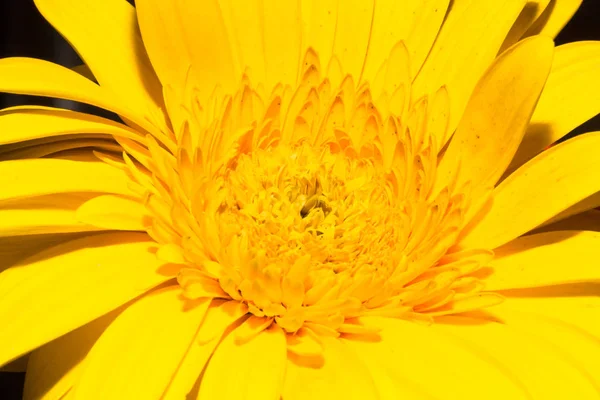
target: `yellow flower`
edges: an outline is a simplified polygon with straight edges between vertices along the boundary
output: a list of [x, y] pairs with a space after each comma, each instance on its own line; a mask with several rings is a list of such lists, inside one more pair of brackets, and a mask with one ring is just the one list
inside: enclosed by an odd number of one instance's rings
[[592, 209], [600, 204], [600, 133], [590, 133], [541, 151], [600, 110], [600, 42], [576, 43], [554, 48], [552, 39], [581, 1], [465, 0], [436, 0], [244, 0], [138, 0], [136, 10], [123, 0], [35, 0], [40, 12], [76, 47], [98, 84], [65, 68], [41, 60], [18, 58], [0, 60], [0, 91], [62, 98], [90, 104], [120, 115], [119, 122], [69, 110], [31, 106], [2, 110], [0, 119], [0, 365], [30, 353], [24, 397], [56, 399], [220, 399], [597, 399], [600, 395], [600, 288], [598, 215]]

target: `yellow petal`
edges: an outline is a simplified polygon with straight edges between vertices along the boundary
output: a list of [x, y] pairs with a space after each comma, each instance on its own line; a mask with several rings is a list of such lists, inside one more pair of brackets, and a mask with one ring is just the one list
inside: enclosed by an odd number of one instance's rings
[[369, 371], [359, 355], [352, 348], [349, 344], [339, 339], [331, 337], [322, 337], [323, 351], [324, 362], [318, 366], [310, 366], [302, 364], [290, 358], [287, 363], [287, 370], [282, 398], [288, 400], [303, 400], [307, 399], [322, 400], [331, 399], [333, 393], [339, 399], [356, 400], [377, 399], [377, 389]]
[[486, 213], [467, 231], [459, 242], [459, 246], [494, 249], [527, 232], [569, 207], [596, 192], [600, 189], [600, 161], [594, 149], [600, 146], [600, 132], [582, 135], [567, 141], [544, 152], [521, 167], [500, 184], [493, 192], [493, 201]]
[[523, 8], [524, 2], [520, 0], [486, 1], [472, 0], [458, 0], [453, 3], [436, 40], [423, 66], [415, 79], [413, 89], [413, 99], [417, 100], [423, 96], [434, 92], [445, 85], [449, 92], [451, 108], [449, 132], [453, 132], [462, 115], [468, 100], [478, 80], [495, 57], [509, 30]]
[[[218, 347], [208, 364], [201, 382], [197, 399], [203, 400], [232, 399], [280, 399], [286, 368], [286, 343], [285, 334], [281, 328], [274, 324], [249, 341], [242, 344], [235, 343], [236, 331], [243, 328], [243, 324], [228, 335]], [[226, 375], [228, 381], [223, 381]]]
[[178, 400], [184, 398], [191, 390], [214, 351], [224, 337], [228, 335], [241, 323], [240, 319], [247, 313], [247, 307], [241, 303], [231, 301], [213, 300], [210, 304], [204, 320], [193, 342], [188, 349], [186, 354], [173, 376], [172, 380], [163, 395], [162, 399], [167, 400]]
[[74, 111], [44, 107], [33, 107], [29, 106], [2, 110], [0, 114], [0, 145], [15, 143], [55, 136], [87, 134], [103, 134], [109, 139], [109, 135], [127, 138], [135, 140], [140, 138], [140, 134], [125, 125], [103, 118]]
[[475, 188], [493, 187], [509, 164], [521, 140], [550, 70], [554, 48], [551, 39], [538, 36], [520, 42], [502, 54], [490, 67], [475, 88], [467, 107], [440, 165], [436, 183], [440, 190], [453, 180], [457, 170], [460, 170], [456, 185], [461, 186], [469, 181]]
[[83, 223], [100, 228], [116, 230], [143, 231], [149, 223], [145, 220], [149, 217], [147, 211], [143, 204], [131, 198], [113, 195], [102, 195], [89, 200], [77, 208], [76, 218]]
[[73, 388], [74, 399], [131, 399], [135, 398], [152, 399], [159, 399], [169, 383], [173, 373], [183, 358], [195, 335], [211, 301], [187, 302], [181, 298], [179, 286], [174, 285], [146, 294], [121, 313], [96, 342], [86, 358], [80, 378]]
[[528, 0], [516, 21], [508, 33], [500, 50], [500, 53], [507, 49], [516, 43], [521, 40], [526, 31], [540, 18], [548, 6], [551, 0]]
[[[532, 333], [522, 330], [517, 326], [464, 317], [453, 316], [441, 318], [433, 327], [434, 330], [454, 336], [456, 341], [462, 341], [465, 347], [490, 359], [517, 378], [525, 392], [520, 398], [547, 399], [596, 399], [598, 394], [590, 382], [570, 359], [555, 349], [551, 342], [546, 341], [544, 332], [540, 331]], [[494, 392], [502, 387], [494, 385]], [[498, 396], [498, 398], [516, 398], [510, 397]]]
[[1, 367], [0, 368], [0, 374], [7, 372], [12, 372], [23, 373], [26, 371], [30, 356], [31, 355], [27, 354]]
[[415, 398], [427, 398], [427, 396], [439, 399], [475, 399], [483, 397], [493, 388], [495, 397], [501, 399], [520, 399], [527, 398], [517, 376], [487, 355], [465, 345], [459, 340], [446, 334], [432, 326], [427, 326], [402, 320], [382, 318], [369, 318], [369, 325], [382, 328], [380, 342], [371, 342], [356, 340], [344, 341], [351, 347], [356, 350], [359, 356], [377, 364], [391, 376], [409, 382], [411, 388], [418, 392], [423, 392], [427, 395]]
[[44, 234], [32, 235], [18, 236], [0, 237], [0, 272], [1, 272], [15, 265], [28, 257], [54, 245], [64, 242], [72, 240], [88, 233], [64, 233], [62, 234], [56, 234], [48, 235]]
[[99, 84], [126, 101], [129, 108], [144, 116], [152, 116], [159, 112], [162, 102], [162, 88], [148, 61], [138, 30], [135, 8], [123, 0], [84, 1], [72, 0], [35, 0], [35, 4], [41, 13], [69, 42], [90, 69]]
[[525, 311], [537, 314], [569, 324], [594, 339], [596, 343], [600, 343], [600, 323], [598, 317], [600, 310], [600, 283], [594, 282], [592, 283], [580, 283], [549, 286], [537, 288], [519, 289], [501, 291], [505, 298], [504, 304], [514, 310]]
[[566, 209], [552, 218], [545, 222], [542, 226], [543, 227], [545, 226], [579, 214], [589, 210], [600, 207], [600, 192], [597, 192], [587, 197], [581, 201]]
[[88, 352], [105, 329], [123, 309], [120, 308], [60, 337], [32, 352], [27, 370], [24, 389], [24, 399], [59, 398], [67, 392], [79, 378], [81, 367]]
[[0, 162], [0, 201], [12, 200], [50, 194], [80, 192], [92, 192], [134, 195], [128, 188], [129, 181], [127, 175], [121, 170], [102, 162], [82, 162], [53, 159], [25, 159]]
[[241, 76], [234, 76], [234, 64], [231, 50], [231, 46], [218, 1], [214, 0], [199, 2], [191, 0], [170, 1], [154, 0], [141, 0], [135, 3], [143, 41], [151, 62], [163, 85], [173, 85], [179, 88], [185, 80], [191, 67], [191, 78], [204, 98], [212, 93], [217, 85], [221, 85], [226, 91], [230, 91]]
[[525, 36], [540, 34], [554, 38], [563, 28], [572, 17], [580, 6], [583, 0], [551, 0], [549, 5], [536, 22], [527, 32]]
[[593, 209], [560, 220], [556, 222], [545, 225], [531, 232], [531, 233], [546, 232], [565, 230], [575, 230], [600, 231], [600, 210]]
[[89, 196], [85, 196], [66, 194], [50, 195], [24, 200], [0, 208], [0, 237], [27, 235], [35, 235], [49, 233], [85, 232], [100, 230], [98, 228], [80, 221], [76, 218], [75, 211], [81, 204], [88, 200]]
[[554, 60], [550, 74], [532, 118], [531, 123], [515, 156], [508, 171], [514, 170], [553, 143], [589, 119], [600, 113], [600, 81], [596, 78], [600, 68], [600, 42], [576, 42], [557, 47]]
[[0, 320], [4, 328], [0, 331], [0, 341], [12, 345], [0, 347], [0, 365], [5, 363], [112, 310], [161, 283], [172, 278], [172, 274], [160, 269], [163, 264], [159, 262], [151, 251], [153, 244], [146, 235], [135, 233], [109, 233], [85, 237], [51, 248], [24, 261], [20, 265], [7, 269], [0, 274]]
[[551, 317], [544, 316], [534, 312], [530, 312], [513, 309], [509, 306], [503, 304], [490, 310], [492, 314], [508, 325], [515, 327], [530, 334], [537, 335], [542, 334], [545, 341], [549, 342], [555, 351], [562, 354], [568, 362], [574, 366], [594, 387], [597, 393], [600, 393], [600, 375], [598, 371], [600, 356], [600, 342], [579, 327]]
[[155, 133], [159, 137], [163, 135], [143, 115], [134, 111], [116, 95], [69, 69], [43, 60], [28, 58], [5, 58], [0, 60], [0, 91], [12, 93], [52, 97], [76, 101], [96, 106], [116, 113], [130, 120], [151, 133]]
[[16, 150], [3, 152], [0, 156], [0, 161], [21, 159], [30, 158], [39, 158], [51, 156], [55, 159], [56, 155], [78, 150], [111, 152], [119, 154], [123, 151], [122, 147], [112, 140], [101, 139], [70, 138], [65, 140], [57, 140], [42, 144], [37, 143], [31, 146], [22, 147]]
[[497, 249], [495, 258], [489, 263], [489, 269], [484, 280], [486, 290], [496, 290], [526, 288], [552, 285], [600, 280], [600, 271], [597, 267], [597, 263], [600, 256], [600, 233], [587, 231], [560, 231], [535, 234], [519, 238]]

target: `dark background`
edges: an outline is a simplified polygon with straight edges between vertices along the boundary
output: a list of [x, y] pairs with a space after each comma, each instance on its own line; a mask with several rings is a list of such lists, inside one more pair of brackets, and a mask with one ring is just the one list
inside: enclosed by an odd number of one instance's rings
[[[33, 0], [0, 0], [0, 57], [22, 56], [46, 59], [70, 67], [82, 64], [76, 53], [69, 46], [51, 27], [41, 16], [34, 7]], [[600, 40], [600, 0], [584, 0], [581, 7], [556, 40], [557, 45], [575, 41], [590, 40]], [[4, 400], [17, 399], [21, 398], [24, 374], [18, 373], [0, 373], [0, 399]], [[0, 94], [0, 108], [31, 102], [38, 104], [49, 104], [52, 100], [40, 98], [33, 99], [26, 96]], [[581, 132], [600, 130], [600, 116], [597, 116], [567, 136], [571, 137]], [[127, 0], [132, 4], [135, 0]], [[3, 346], [11, 344], [0, 343]]]

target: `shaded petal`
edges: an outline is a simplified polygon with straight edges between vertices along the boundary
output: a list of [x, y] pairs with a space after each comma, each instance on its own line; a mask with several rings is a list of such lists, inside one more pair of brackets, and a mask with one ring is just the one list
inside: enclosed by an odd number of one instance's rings
[[600, 80], [596, 79], [600, 67], [600, 42], [576, 42], [557, 47], [554, 60], [550, 74], [532, 118], [526, 134], [508, 170], [514, 170], [553, 143], [600, 112]]
[[86, 232], [99, 230], [99, 228], [82, 222], [76, 218], [75, 211], [80, 205], [88, 200], [89, 196], [66, 194], [42, 196], [33, 199], [21, 200], [0, 208], [0, 237], [26, 235], [35, 235], [49, 233]]
[[414, 389], [432, 397], [442, 399], [471, 399], [485, 397], [490, 388], [494, 388], [496, 398], [515, 399], [527, 398], [527, 394], [519, 380], [518, 376], [486, 354], [465, 345], [460, 341], [431, 326], [395, 319], [380, 318], [374, 319], [363, 319], [370, 325], [381, 328], [381, 341], [373, 342], [354, 340], [345, 341], [348, 345], [356, 350], [360, 357], [377, 364], [392, 376], [409, 381]]
[[600, 269], [597, 264], [600, 257], [600, 233], [587, 231], [560, 231], [535, 234], [519, 238], [495, 250], [496, 257], [489, 263], [489, 268], [484, 271], [488, 274], [484, 280], [486, 290], [496, 290], [526, 288], [560, 284], [593, 281], [600, 281]]
[[158, 114], [162, 103], [162, 88], [149, 63], [138, 31], [135, 8], [123, 0], [84, 1], [74, 0], [35, 0], [35, 4], [41, 13], [67, 40], [75, 49], [90, 69], [99, 84], [126, 101], [129, 108], [142, 115], [151, 116]]
[[531, 28], [527, 31], [526, 36], [540, 34], [554, 38], [559, 34], [559, 33], [573, 16], [582, 3], [583, 0], [551, 0], [550, 3], [546, 9]]
[[79, 378], [81, 367], [86, 356], [100, 335], [122, 310], [120, 308], [93, 321], [46, 344], [32, 352], [27, 370], [24, 389], [24, 399], [59, 398], [67, 392]]
[[502, 52], [521, 40], [526, 31], [540, 18], [552, 0], [528, 0], [516, 21], [507, 35], [505, 40], [500, 50]]
[[462, 118], [440, 164], [436, 183], [440, 190], [450, 182], [459, 170], [457, 183], [459, 187], [469, 182], [475, 189], [493, 187], [509, 164], [524, 134], [549, 72], [552, 61], [554, 46], [550, 39], [538, 36], [520, 42], [502, 54], [491, 66], [476, 86]]
[[[66, 152], [84, 149], [89, 152], [96, 151], [119, 153], [123, 151], [122, 147], [112, 140], [91, 138], [89, 139], [77, 137], [73, 138], [67, 138], [63, 136], [62, 137], [52, 138], [43, 144], [38, 142], [47, 141], [43, 139], [34, 141], [35, 143], [29, 146], [20, 146], [20, 148], [11, 151], [7, 149], [0, 156], [0, 161], [12, 160], [30, 158], [39, 158], [52, 156]], [[23, 142], [18, 145], [28, 144]]]
[[121, 196], [109, 195], [102, 195], [89, 200], [82, 204], [77, 209], [76, 218], [83, 223], [100, 228], [116, 230], [144, 231], [150, 223], [148, 213], [143, 204], [134, 199]]
[[451, 98], [450, 131], [454, 131], [462, 115], [469, 98], [477, 82], [490, 63], [494, 59], [508, 32], [520, 13], [525, 3], [521, 0], [483, 1], [472, 0], [460, 0], [454, 2], [444, 22], [437, 38], [422, 68], [415, 79], [413, 89], [413, 99], [417, 100], [423, 96], [434, 92], [445, 85]]
[[164, 393], [162, 399], [167, 400], [178, 400], [184, 398], [191, 390], [198, 378], [201, 374], [214, 351], [224, 337], [230, 334], [241, 322], [242, 317], [247, 313], [247, 308], [244, 304], [234, 301], [213, 300], [209, 307], [204, 320], [193, 342], [188, 349], [186, 354], [176, 371], [168, 387]]
[[600, 210], [592, 209], [560, 220], [543, 226], [540, 228], [531, 232], [533, 233], [566, 230], [575, 230], [600, 231]]
[[320, 340], [323, 346], [323, 365], [303, 365], [291, 358], [288, 359], [286, 376], [282, 396], [283, 400], [304, 400], [308, 399], [321, 400], [331, 399], [333, 392], [337, 398], [352, 400], [378, 399], [378, 391], [367, 367], [360, 357], [349, 344], [337, 338], [323, 336]]
[[161, 132], [141, 114], [133, 110], [115, 94], [65, 67], [43, 60], [28, 58], [15, 58], [0, 59], [0, 91], [11, 93], [44, 96], [76, 101], [92, 105], [117, 113], [138, 125], [158, 138], [163, 136]]
[[139, 133], [124, 125], [111, 120], [87, 114], [68, 110], [45, 107], [26, 106], [7, 109], [0, 111], [0, 145], [15, 143], [56, 136], [69, 135], [99, 135], [122, 137], [135, 140], [144, 137]]
[[[522, 330], [516, 326], [466, 317], [453, 316], [440, 318], [433, 327], [434, 330], [454, 336], [456, 341], [461, 341], [465, 347], [488, 357], [516, 376], [523, 385], [527, 398], [536, 399], [565, 399], [569, 398], [586, 399], [596, 399], [598, 394], [590, 380], [585, 377], [573, 362], [561, 352], [556, 350], [551, 343], [544, 338], [544, 332], [540, 331], [532, 333]], [[501, 387], [493, 385], [494, 391]], [[500, 398], [515, 398], [500, 396]]]
[[94, 345], [86, 358], [80, 378], [73, 388], [74, 399], [108, 399], [125, 398], [158, 399], [166, 388], [194, 337], [210, 303], [210, 299], [199, 302], [186, 302], [181, 296], [181, 289], [175, 285], [146, 294], [130, 306], [112, 322]]
[[596, 192], [600, 189], [600, 160], [594, 150], [600, 145], [600, 132], [579, 136], [554, 147], [542, 153], [521, 167], [500, 184], [493, 192], [493, 201], [463, 234], [458, 244], [462, 247], [496, 248], [529, 231], [576, 203]]
[[0, 162], [0, 201], [13, 200], [51, 194], [79, 192], [89, 192], [110, 193], [128, 195], [134, 195], [128, 187], [129, 180], [125, 172], [103, 162], [84, 162], [56, 159], [25, 159], [23, 160], [13, 160]]
[[0, 347], [0, 365], [5, 363], [27, 352], [101, 316], [167, 280], [171, 279], [173, 274], [160, 268], [165, 264], [160, 262], [151, 251], [154, 245], [145, 234], [131, 233], [109, 233], [81, 238], [46, 250], [0, 273], [0, 320], [4, 328], [0, 331], [0, 341], [12, 345]]
[[[197, 398], [202, 400], [219, 399], [244, 399], [248, 398], [265, 399], [280, 399], [287, 363], [286, 339], [285, 334], [281, 328], [274, 324], [249, 341], [242, 344], [236, 342], [236, 330], [243, 329], [244, 323], [226, 337], [216, 350], [207, 366], [201, 381], [200, 388]], [[227, 376], [227, 383], [224, 382], [223, 376]]]

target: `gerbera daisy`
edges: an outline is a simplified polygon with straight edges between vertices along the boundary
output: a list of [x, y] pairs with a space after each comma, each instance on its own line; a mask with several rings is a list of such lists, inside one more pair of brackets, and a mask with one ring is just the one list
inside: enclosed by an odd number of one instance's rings
[[0, 117], [0, 324], [0, 365], [30, 353], [24, 397], [55, 399], [361, 399], [584, 399], [600, 397], [599, 254], [600, 232], [581, 230], [573, 216], [597, 206], [600, 187], [600, 132], [583, 135], [543, 151], [547, 146], [599, 111], [600, 42], [575, 43], [555, 48], [551, 39], [577, 8], [578, 1], [386, 0], [259, 0], [138, 0], [135, 9], [123, 0], [35, 0], [40, 12], [75, 47], [93, 75], [91, 79], [42, 60], [14, 58], [0, 60], [1, 91], [70, 99], [117, 113], [119, 122], [69, 110], [30, 106], [2, 110]]

